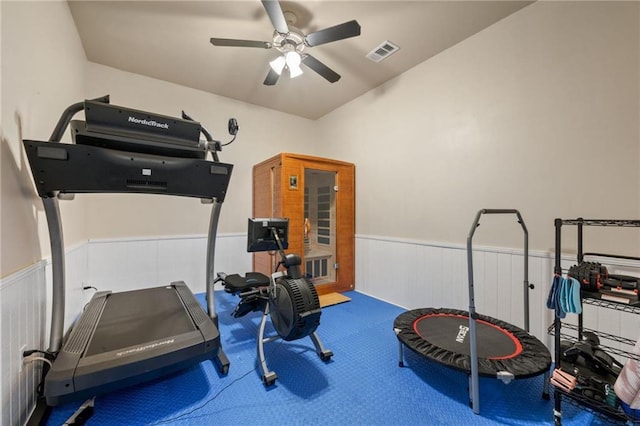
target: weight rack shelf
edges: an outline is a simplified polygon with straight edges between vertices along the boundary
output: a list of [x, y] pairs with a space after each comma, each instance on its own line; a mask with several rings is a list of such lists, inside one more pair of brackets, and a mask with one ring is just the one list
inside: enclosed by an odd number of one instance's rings
[[[583, 262], [585, 255], [594, 255], [638, 261], [640, 258], [629, 256], [607, 254], [587, 253], [583, 250], [583, 235], [585, 226], [606, 227], [640, 228], [640, 220], [602, 219], [562, 219], [556, 218], [554, 222], [555, 228], [555, 258], [554, 273], [563, 274], [561, 258], [561, 242], [562, 226], [567, 225], [573, 225], [577, 227], [577, 263]], [[610, 421], [623, 422], [631, 422], [624, 412], [602, 403], [589, 399], [574, 391], [567, 392], [554, 387], [554, 421], [556, 426], [560, 426], [562, 422], [562, 397], [587, 410], [605, 418]], [[562, 360], [561, 337], [572, 341], [580, 340], [586, 330], [609, 340], [633, 347], [636, 341], [610, 334], [584, 328], [582, 313], [578, 317], [578, 325], [563, 323], [561, 319], [556, 316], [548, 332], [554, 336], [555, 354], [556, 363]], [[640, 316], [640, 307], [632, 305], [594, 298], [582, 292], [581, 299], [583, 304], [632, 314]], [[600, 345], [603, 348], [617, 355], [630, 359], [640, 360], [638, 356], [627, 351]], [[562, 333], [562, 328], [576, 332], [577, 337], [566, 333]]]

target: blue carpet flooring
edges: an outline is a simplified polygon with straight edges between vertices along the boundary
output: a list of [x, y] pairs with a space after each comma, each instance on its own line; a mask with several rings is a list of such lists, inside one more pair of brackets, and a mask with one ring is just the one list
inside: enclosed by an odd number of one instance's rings
[[[208, 361], [169, 377], [96, 398], [94, 414], [88, 425], [412, 425], [528, 425], [553, 424], [553, 402], [541, 399], [543, 377], [514, 381], [508, 385], [494, 379], [480, 378], [480, 415], [473, 414], [468, 404], [467, 375], [421, 358], [409, 350], [405, 350], [405, 368], [398, 367], [398, 342], [392, 330], [393, 321], [404, 309], [356, 292], [345, 293], [352, 301], [324, 308], [318, 332], [324, 345], [335, 353], [327, 364], [319, 359], [309, 338], [289, 342], [277, 341], [265, 344], [268, 366], [279, 375], [276, 385], [264, 388], [256, 358], [256, 338], [260, 314], [255, 312], [237, 320], [230, 316], [238, 298], [218, 291], [216, 297], [223, 347], [231, 363], [229, 375], [220, 377], [212, 362]], [[602, 425], [609, 423], [565, 402], [563, 409], [563, 425]], [[47, 424], [60, 426], [76, 410], [80, 403], [56, 406]], [[204, 296], [198, 295], [200, 301], [204, 303]]]

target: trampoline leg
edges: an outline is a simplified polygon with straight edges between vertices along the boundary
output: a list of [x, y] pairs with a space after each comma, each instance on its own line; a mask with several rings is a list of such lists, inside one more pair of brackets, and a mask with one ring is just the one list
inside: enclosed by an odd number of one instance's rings
[[479, 393], [479, 381], [478, 362], [476, 338], [476, 331], [475, 329], [476, 325], [475, 320], [471, 319], [473, 314], [470, 314], [470, 327], [469, 327], [471, 335], [470, 343], [471, 361], [471, 369], [469, 393], [472, 409], [475, 414], [480, 414]]
[[479, 383], [478, 376], [470, 375], [469, 378], [469, 390], [470, 406], [475, 414], [480, 414], [479, 393], [479, 388], [478, 390]]
[[404, 363], [403, 348], [402, 342], [398, 341], [399, 347], [399, 361], [398, 363], [399, 367], [404, 367]]
[[556, 410], [554, 410], [554, 425], [557, 426], [561, 426], [562, 424], [562, 417], [561, 413]]
[[543, 389], [542, 398], [547, 401], [550, 400], [549, 387], [549, 381], [550, 373], [548, 370], [544, 375]]

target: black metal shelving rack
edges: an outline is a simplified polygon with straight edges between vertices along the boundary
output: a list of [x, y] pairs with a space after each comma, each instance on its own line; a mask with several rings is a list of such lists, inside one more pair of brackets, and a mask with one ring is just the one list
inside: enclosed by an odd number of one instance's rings
[[[640, 228], [640, 220], [580, 219], [555, 219], [555, 263], [554, 272], [561, 275], [563, 273], [561, 263], [561, 235], [563, 225], [577, 226], [577, 258], [578, 264], [584, 260], [585, 253], [583, 249], [583, 230], [584, 226], [617, 227], [631, 227]], [[587, 410], [607, 419], [624, 423], [629, 421], [625, 413], [604, 403], [600, 403], [584, 397], [576, 392], [566, 392], [558, 388], [554, 388], [554, 421], [557, 426], [561, 425], [562, 411], [562, 396]], [[563, 325], [561, 320], [556, 317], [549, 331], [554, 336], [555, 354], [556, 364], [561, 358], [560, 340], [563, 338], [576, 340], [574, 336], [562, 333], [562, 327], [578, 332], [578, 340], [582, 339], [583, 332], [590, 331], [605, 339], [633, 346], [635, 341], [617, 336], [584, 328], [583, 323], [583, 314], [579, 314], [578, 319], [578, 325], [567, 324]], [[584, 304], [640, 315], [640, 306], [635, 306], [607, 301], [593, 297], [587, 293], [583, 293], [581, 297]], [[637, 355], [611, 347], [599, 345], [604, 349], [614, 354], [629, 358], [640, 360]], [[624, 259], [638, 260], [639, 258], [619, 255], [598, 254], [594, 255]]]

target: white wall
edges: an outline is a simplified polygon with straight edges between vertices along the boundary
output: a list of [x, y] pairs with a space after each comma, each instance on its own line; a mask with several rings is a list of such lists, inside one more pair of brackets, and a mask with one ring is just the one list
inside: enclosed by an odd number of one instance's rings
[[[27, 160], [22, 147], [22, 139], [47, 140], [64, 109], [83, 98], [85, 91], [84, 86], [85, 56], [66, 2], [60, 1], [32, 2], [9, 2], [2, 2], [2, 117], [1, 126], [2, 196], [1, 249], [0, 276], [6, 276], [38, 261], [49, 254], [48, 235], [41, 200], [36, 196]], [[70, 245], [87, 240], [83, 202], [65, 204], [61, 206], [65, 231], [65, 242]]]
[[[640, 152], [639, 110], [640, 36], [637, 2], [536, 2], [324, 117], [318, 122], [323, 154], [357, 164], [356, 217], [357, 233], [463, 244], [477, 210], [484, 208], [519, 208], [528, 226], [533, 249], [553, 249], [553, 219], [557, 217], [640, 218], [639, 156]], [[515, 220], [487, 217], [476, 237], [481, 244], [519, 248], [522, 234]], [[639, 232], [600, 233], [597, 229], [591, 234], [601, 250], [640, 253]]]

